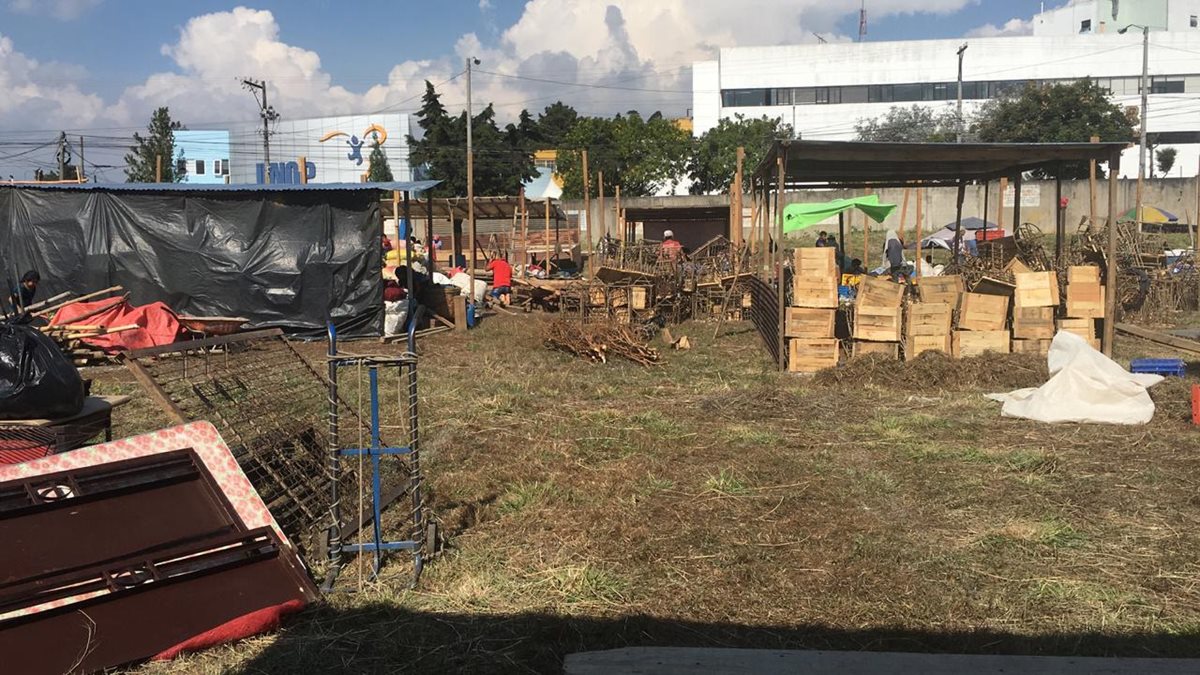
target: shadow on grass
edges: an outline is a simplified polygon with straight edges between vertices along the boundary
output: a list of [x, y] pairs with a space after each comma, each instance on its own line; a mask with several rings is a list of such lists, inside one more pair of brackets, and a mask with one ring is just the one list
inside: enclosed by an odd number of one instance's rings
[[892, 651], [937, 653], [1152, 657], [1200, 657], [1200, 627], [1172, 633], [1136, 634], [1069, 633], [1042, 635], [1021, 635], [991, 630], [937, 632], [899, 628], [843, 629], [814, 625], [758, 626], [669, 620], [641, 615], [606, 618], [576, 617], [548, 614], [468, 614], [428, 613], [380, 603], [345, 611], [326, 606], [310, 609], [289, 625], [273, 644], [232, 672], [255, 674], [327, 672], [379, 673], [410, 672], [559, 673], [567, 653], [638, 646], [652, 646]]

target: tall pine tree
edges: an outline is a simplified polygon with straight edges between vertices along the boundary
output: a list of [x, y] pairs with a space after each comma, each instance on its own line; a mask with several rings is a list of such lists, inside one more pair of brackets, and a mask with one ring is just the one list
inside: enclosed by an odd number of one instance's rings
[[367, 179], [368, 182], [392, 182], [394, 179], [387, 157], [379, 141], [377, 132], [375, 133], [369, 157], [369, 169]]
[[162, 182], [181, 182], [186, 176], [186, 169], [172, 160], [176, 157], [174, 131], [184, 129], [180, 122], [171, 119], [168, 107], [160, 107], [154, 111], [145, 138], [136, 132], [133, 137], [134, 142], [125, 158], [126, 165], [125, 174], [128, 182], [155, 182], [157, 174], [157, 164], [160, 157], [162, 164]]

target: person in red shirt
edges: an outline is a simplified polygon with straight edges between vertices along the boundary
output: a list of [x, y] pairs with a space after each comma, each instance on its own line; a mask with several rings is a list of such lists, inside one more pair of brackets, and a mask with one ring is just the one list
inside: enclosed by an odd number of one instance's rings
[[487, 264], [486, 270], [493, 272], [493, 288], [491, 292], [492, 297], [497, 298], [503, 306], [508, 306], [511, 302], [512, 267], [507, 260], [500, 258], [494, 258]]
[[672, 230], [664, 230], [664, 240], [661, 245], [660, 258], [669, 261], [677, 260], [681, 257], [682, 249], [681, 243], [674, 239]]

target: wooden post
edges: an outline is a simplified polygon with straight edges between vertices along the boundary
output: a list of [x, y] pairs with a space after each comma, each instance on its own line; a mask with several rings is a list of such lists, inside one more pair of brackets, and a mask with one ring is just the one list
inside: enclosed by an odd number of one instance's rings
[[960, 181], [957, 188], [954, 248], [952, 258], [956, 263], [961, 262], [961, 252], [963, 248], [962, 233], [962, 215], [965, 198], [966, 185], [964, 181]]
[[[80, 134], [79, 141], [79, 162], [77, 168], [77, 177], [76, 175], [77, 182], [81, 183], [85, 182], [85, 172], [84, 149], [84, 137]], [[65, 177], [60, 176], [60, 179]]]
[[[399, 191], [394, 190], [392, 193], [392, 203], [395, 231], [394, 246], [399, 247], [401, 244], [400, 226]], [[409, 236], [405, 237], [404, 244], [406, 252], [411, 250], [407, 243], [408, 240], [411, 239], [411, 232]], [[411, 259], [406, 258], [405, 265], [411, 266]]]
[[731, 225], [731, 240], [735, 248], [739, 248], [742, 244], [743, 236], [743, 192], [745, 147], [739, 146], [736, 152], [736, 164], [735, 183], [731, 192], [731, 205], [733, 209]]
[[306, 157], [302, 155], [298, 159], [299, 172], [300, 184], [307, 184]]
[[583, 148], [582, 152], [583, 190], [584, 210], [586, 234], [586, 247], [581, 247], [581, 254], [586, 252], [588, 259], [588, 272], [590, 277], [594, 272], [594, 263], [592, 229], [590, 202], [590, 177], [588, 169], [588, 150]]
[[598, 206], [600, 233], [600, 239], [603, 240], [607, 235], [607, 228], [605, 206], [604, 183], [603, 171], [598, 171]]
[[551, 272], [550, 266], [551, 262], [550, 247], [550, 200], [548, 196], [544, 202], [545, 230], [546, 251], [545, 256], [545, 271], [548, 279]]
[[[847, 258], [846, 249], [846, 234], [845, 211], [838, 212], [839, 243], [837, 251], [834, 255], [838, 255], [843, 259]], [[839, 260], [839, 271], [842, 267], [841, 260]], [[847, 265], [846, 269], [849, 269], [848, 264], [850, 261], [846, 260]]]
[[1196, 239], [1200, 232], [1200, 225], [1197, 225], [1197, 221], [1200, 221], [1200, 172], [1199, 170], [1195, 181], [1196, 203], [1196, 218], [1188, 227], [1190, 247], [1194, 254], [1196, 247]]
[[[528, 263], [527, 255], [528, 247], [526, 236], [525, 224], [526, 212], [526, 203], [524, 187], [521, 187], [519, 193], [519, 202], [518, 206], [519, 212], [517, 215], [521, 224], [521, 256], [517, 259], [522, 267], [522, 275], [524, 275], [524, 268]], [[514, 239], [516, 239], [515, 224], [514, 220]]]
[[783, 209], [787, 148], [784, 144], [781, 155], [777, 158], [777, 175], [775, 201], [775, 229], [776, 237], [775, 248], [776, 254], [772, 259], [777, 261], [776, 265], [777, 323], [778, 362], [781, 370], [786, 370], [787, 362], [787, 356], [785, 334], [785, 300], [786, 290], [784, 286], [785, 277], [783, 259]]
[[1111, 152], [1109, 162], [1108, 227], [1105, 300], [1105, 310], [1102, 345], [1104, 355], [1111, 357], [1113, 353], [1115, 330], [1116, 311], [1118, 295], [1117, 283], [1117, 247], [1118, 238], [1117, 227], [1117, 183], [1120, 167], [1121, 149], [1115, 149]]
[[[476, 227], [475, 216], [473, 168], [473, 149], [468, 148], [467, 157], [468, 225], [468, 242], [469, 249], [467, 257], [470, 282], [469, 289], [469, 299], [472, 304], [475, 302], [474, 297], [476, 266]], [[468, 69], [468, 80], [470, 74]], [[470, 125], [470, 119], [467, 124]]]
[[923, 212], [924, 198], [924, 193], [922, 188], [917, 188], [916, 193], [916, 216], [915, 229], [918, 278], [921, 276], [920, 270], [923, 263], [922, 246], [922, 230], [924, 214]]
[[985, 180], [983, 185], [984, 187], [984, 204], [982, 221], [983, 219], [983, 240], [987, 241], [988, 220], [990, 189], [990, 181]]
[[625, 235], [623, 226], [621, 220], [621, 205], [620, 186], [619, 184], [614, 187], [615, 192], [614, 196], [616, 221], [617, 239], [623, 243], [625, 240]]
[[1008, 177], [1001, 177], [999, 183], [998, 198], [996, 208], [996, 225], [998, 230], [1003, 230], [1004, 226], [1004, 206], [1003, 202], [1008, 188]]
[[432, 189], [426, 191], [426, 202], [427, 206], [426, 213], [426, 239], [429, 252], [429, 268], [430, 276], [438, 268], [437, 251], [433, 246], [434, 228], [433, 214]]
[[514, 210], [510, 230], [510, 236], [508, 245], [505, 249], [505, 259], [511, 262], [516, 262], [515, 249], [516, 249], [518, 220], [521, 216], [520, 211], [524, 203], [524, 186], [519, 188], [518, 201], [518, 208]]
[[1013, 218], [1012, 224], [1014, 233], [1021, 224], [1021, 213], [1022, 191], [1023, 174], [1019, 171], [1014, 178], [1014, 195]]
[[161, 154], [156, 154], [156, 174], [155, 183], [162, 183], [162, 158]]
[[450, 250], [451, 268], [459, 266], [457, 262], [460, 247], [459, 233], [461, 226], [456, 227], [453, 207], [448, 199], [447, 202], [447, 211], [451, 229], [451, 252]]
[[468, 330], [467, 321], [467, 314], [466, 307], [468, 297], [460, 294], [452, 297], [453, 305], [453, 310], [454, 330], [457, 332], [464, 332]]
[[910, 188], [904, 188], [900, 218], [899, 234], [902, 241], [904, 238], [904, 233], [906, 228], [906, 224], [910, 193]]
[[[1097, 170], [1097, 161], [1093, 159], [1089, 163], [1089, 230], [1095, 226], [1096, 216]], [[1099, 136], [1091, 136], [1090, 143], [1099, 143], [1100, 139]]]
[[760, 202], [758, 193], [756, 188], [752, 185], [751, 192], [751, 199], [752, 203], [751, 208], [750, 229], [748, 235], [748, 243], [752, 254], [757, 251], [758, 247], [757, 236], [757, 221], [759, 217], [760, 207]]
[[1061, 261], [1063, 254], [1065, 239], [1065, 214], [1062, 205], [1062, 165], [1060, 161], [1056, 166], [1055, 185], [1056, 189], [1054, 206], [1056, 215], [1055, 226], [1055, 260], [1056, 266]]
[[[865, 268], [871, 269], [869, 258], [870, 235], [869, 231], [870, 227], [870, 221], [866, 214], [861, 213], [862, 222], [864, 254], [863, 263]], [[868, 195], [872, 194], [872, 190], [868, 187], [864, 194]]]

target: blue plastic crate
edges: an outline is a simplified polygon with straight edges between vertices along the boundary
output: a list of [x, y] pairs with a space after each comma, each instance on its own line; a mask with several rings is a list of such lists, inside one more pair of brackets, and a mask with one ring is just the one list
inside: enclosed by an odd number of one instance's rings
[[1183, 359], [1166, 358], [1140, 358], [1131, 361], [1131, 372], [1136, 373], [1157, 374], [1167, 376], [1184, 376], [1186, 370], [1186, 366]]

